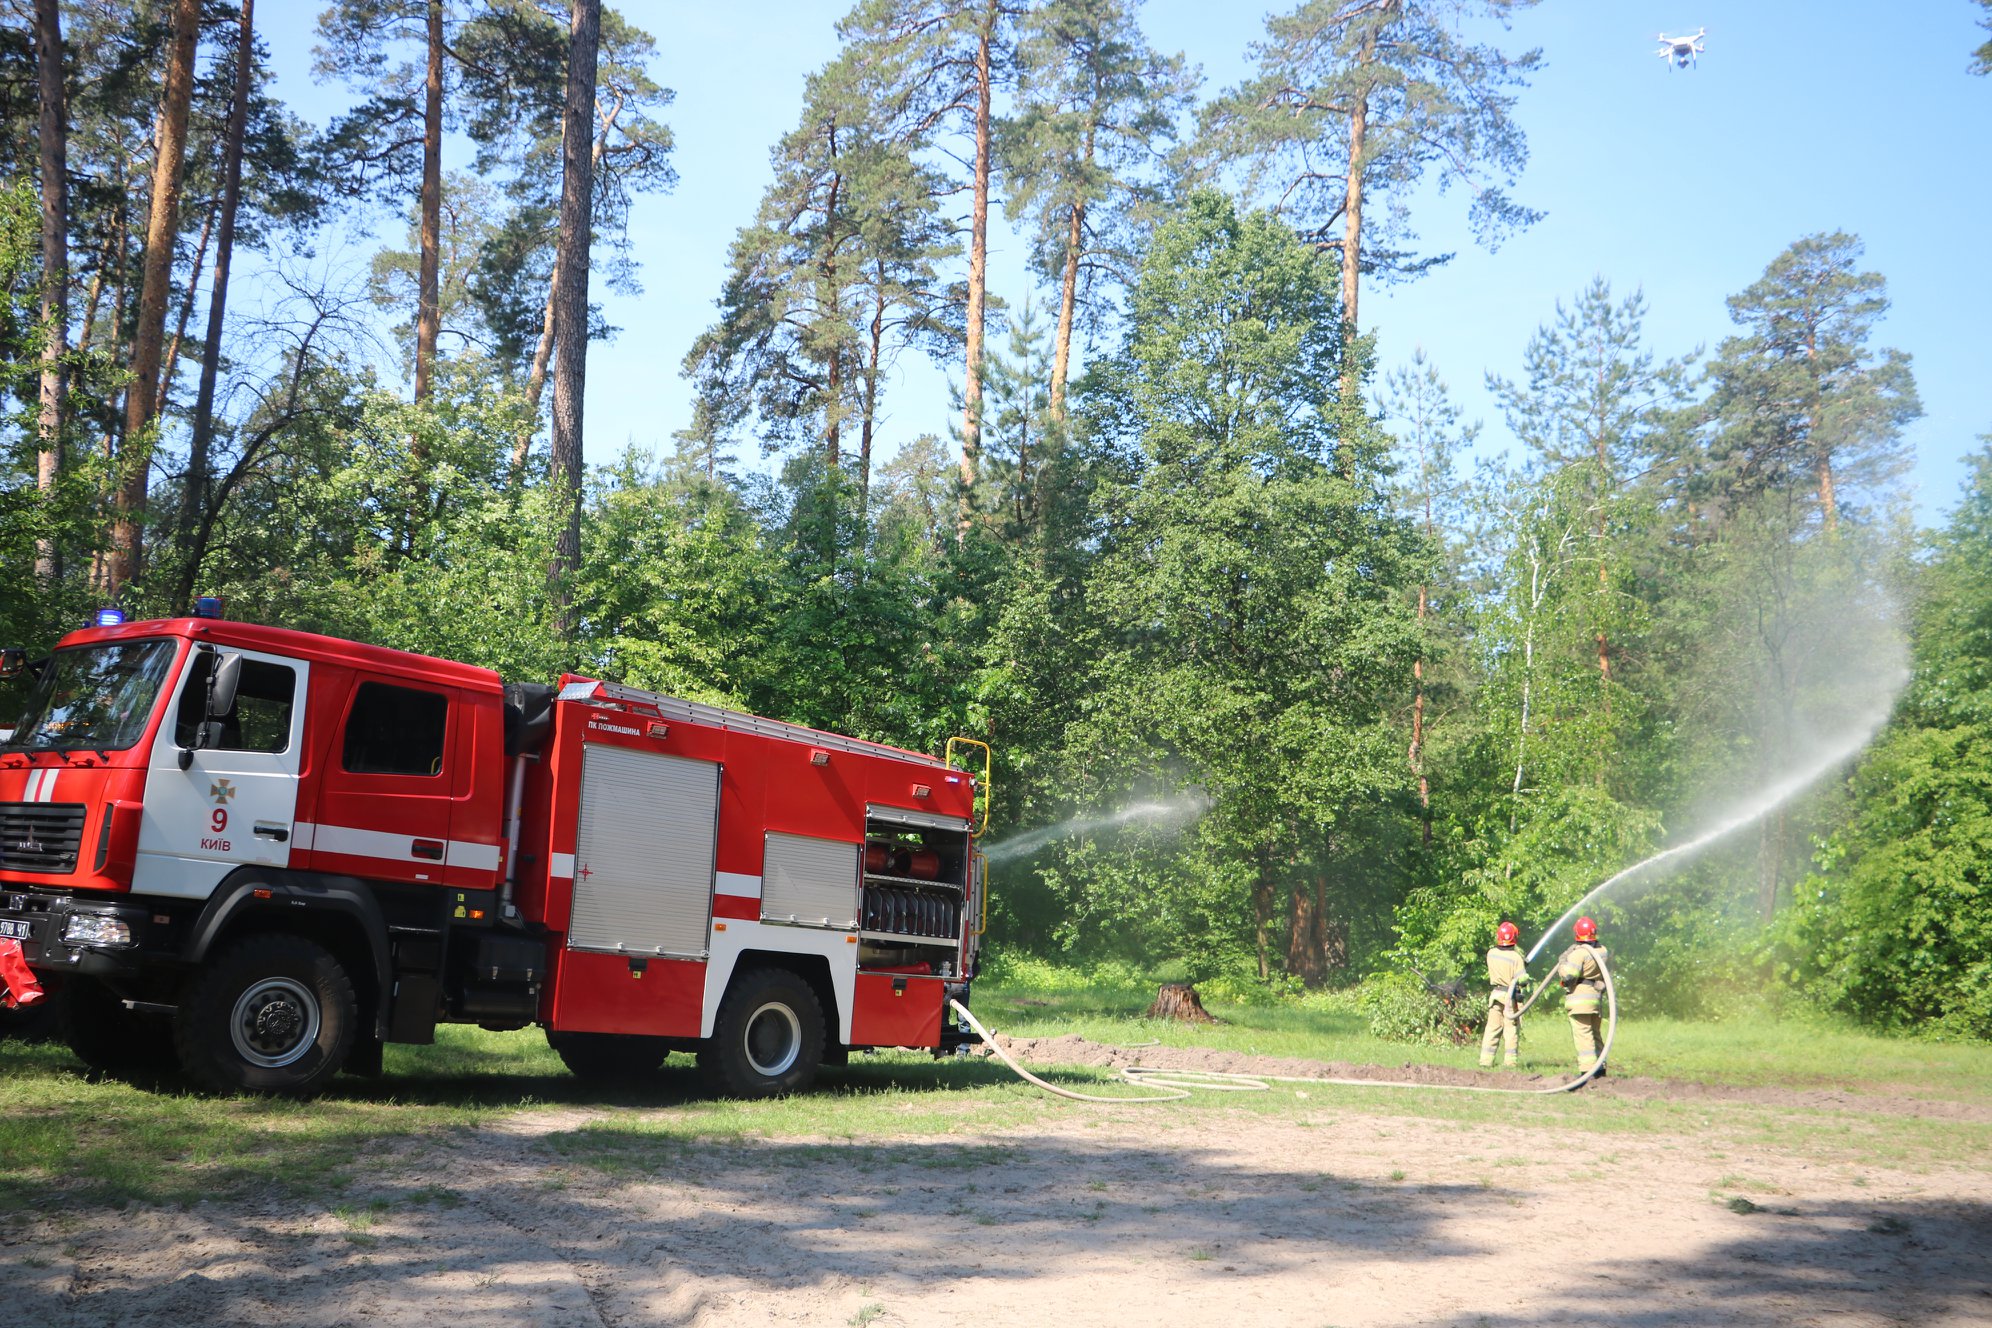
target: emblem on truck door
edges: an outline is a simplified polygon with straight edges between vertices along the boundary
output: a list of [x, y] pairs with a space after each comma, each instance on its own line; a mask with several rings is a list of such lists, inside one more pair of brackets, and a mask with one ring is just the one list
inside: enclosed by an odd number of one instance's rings
[[222, 778], [212, 783], [208, 793], [209, 798], [218, 806], [226, 806], [228, 802], [238, 791], [229, 780]]

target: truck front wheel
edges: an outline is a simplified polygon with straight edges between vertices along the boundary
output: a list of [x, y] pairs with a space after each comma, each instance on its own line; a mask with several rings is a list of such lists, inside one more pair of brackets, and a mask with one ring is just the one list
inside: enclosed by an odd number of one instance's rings
[[212, 960], [195, 979], [175, 1018], [175, 1042], [184, 1072], [196, 1083], [213, 1091], [263, 1093], [302, 1098], [318, 1094], [341, 1068], [354, 1041], [359, 1010], [350, 977], [331, 954], [311, 941], [288, 935], [255, 935], [239, 941]]
[[699, 1062], [714, 1087], [730, 1096], [760, 1098], [792, 1094], [808, 1087], [822, 1062], [825, 1044], [825, 1021], [818, 999], [807, 982], [785, 969], [755, 969], [735, 979], [720, 1007], [711, 1041], [700, 1051]]

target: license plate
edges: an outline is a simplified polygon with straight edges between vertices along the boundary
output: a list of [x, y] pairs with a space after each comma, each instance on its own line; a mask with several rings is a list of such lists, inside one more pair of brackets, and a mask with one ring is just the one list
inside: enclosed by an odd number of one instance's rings
[[0, 939], [12, 939], [23, 940], [30, 939], [32, 934], [32, 923], [24, 921], [0, 920]]

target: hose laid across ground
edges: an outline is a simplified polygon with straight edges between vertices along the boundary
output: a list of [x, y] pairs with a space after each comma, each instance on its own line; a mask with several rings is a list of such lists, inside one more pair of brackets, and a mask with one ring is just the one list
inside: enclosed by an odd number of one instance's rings
[[[1123, 1066], [1119, 1078], [1132, 1086], [1160, 1091], [1144, 1097], [1094, 1095], [1063, 1088], [1028, 1071], [995, 1041], [995, 1037], [961, 1001], [951, 999], [949, 1003], [1005, 1064], [1026, 1081], [1050, 1093], [1076, 1101], [1112, 1104], [1164, 1102], [1186, 1098], [1196, 1091], [1231, 1092], [1264, 1092], [1274, 1083], [1315, 1084], [1361, 1087], [1382, 1087], [1522, 1095], [1548, 1095], [1572, 1091], [1590, 1081], [1605, 1067], [1615, 1034], [1618, 1017], [1615, 986], [1608, 966], [1601, 957], [1598, 962], [1605, 983], [1610, 1021], [1601, 1051], [1593, 1067], [1570, 1081], [1552, 1086], [1528, 1088], [1491, 1085], [1457, 1085], [1336, 1077], [1289, 1076], [1169, 1069], [1163, 1067]], [[1527, 1010], [1541, 993], [1540, 987], [1516, 1017]]]

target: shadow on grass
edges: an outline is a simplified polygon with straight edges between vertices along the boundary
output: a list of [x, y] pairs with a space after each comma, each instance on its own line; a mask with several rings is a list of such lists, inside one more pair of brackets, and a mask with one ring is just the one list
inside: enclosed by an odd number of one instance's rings
[[[688, 1323], [746, 1310], [741, 1294], [808, 1295], [844, 1287], [932, 1287], [967, 1278], [1024, 1289], [1054, 1261], [1157, 1260], [1189, 1276], [1309, 1271], [1411, 1249], [1435, 1266], [1491, 1252], [1447, 1233], [1457, 1206], [1502, 1202], [1471, 1185], [1375, 1186], [1323, 1173], [1277, 1170], [1194, 1145], [1136, 1145], [1047, 1138], [996, 1147], [948, 1140], [874, 1145], [691, 1141], [599, 1124], [530, 1141], [497, 1140], [428, 1168], [439, 1184], [373, 1179], [300, 1233], [298, 1215], [250, 1205], [206, 1205], [173, 1226], [157, 1217], [134, 1240], [108, 1229], [78, 1238], [75, 1262], [93, 1268], [85, 1287], [50, 1293], [32, 1276], [9, 1276], [10, 1309], [23, 1323], [204, 1322], [256, 1305], [260, 1322], [343, 1322], [372, 1316], [376, 1299], [407, 1316], [444, 1315], [466, 1321], [505, 1312], [536, 1323]], [[625, 1183], [549, 1184], [549, 1170], [608, 1161]], [[189, 1246], [181, 1261], [142, 1257], [145, 1243], [183, 1226]], [[22, 1252], [0, 1247], [0, 1276]]]
[[[264, 1190], [281, 1197], [340, 1195], [382, 1154], [456, 1138], [523, 1110], [552, 1108], [615, 1113], [664, 1110], [669, 1128], [687, 1136], [736, 1138], [758, 1133], [903, 1131], [918, 1124], [904, 1113], [910, 1104], [953, 1111], [958, 1095], [1017, 1084], [1006, 1069], [983, 1062], [856, 1058], [857, 1064], [824, 1069], [814, 1092], [785, 1102], [741, 1103], [717, 1098], [687, 1056], [676, 1056], [657, 1073], [615, 1082], [581, 1080], [523, 1042], [510, 1046], [458, 1045], [396, 1055], [396, 1069], [377, 1078], [339, 1077], [326, 1094], [310, 1102], [199, 1094], [169, 1073], [104, 1074], [86, 1069], [59, 1046], [0, 1045], [0, 1214], [53, 1206], [99, 1210], [131, 1204], [181, 1205]], [[992, 1096], [981, 1091], [974, 1101], [987, 1107]]]

